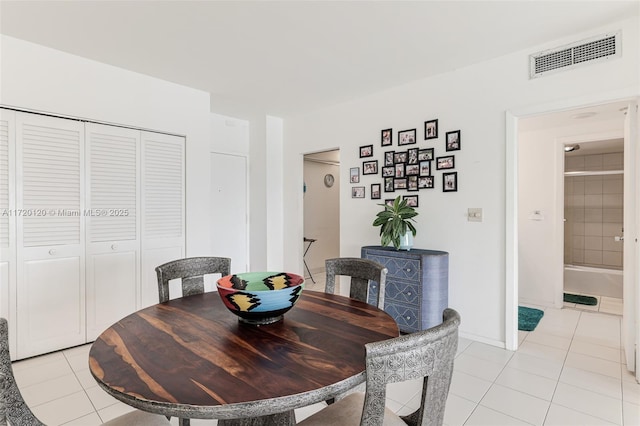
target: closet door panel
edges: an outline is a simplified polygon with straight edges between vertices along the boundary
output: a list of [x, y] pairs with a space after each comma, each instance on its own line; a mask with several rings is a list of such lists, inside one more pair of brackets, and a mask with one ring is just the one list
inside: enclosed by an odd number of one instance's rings
[[15, 353], [16, 333], [15, 322], [15, 309], [10, 307], [15, 306], [16, 276], [16, 228], [15, 193], [15, 112], [8, 110], [0, 109], [0, 316], [8, 319], [10, 346], [12, 357]]
[[28, 357], [85, 343], [84, 311], [80, 308], [84, 303], [84, 293], [81, 260], [78, 256], [57, 256], [53, 259], [25, 261], [23, 267], [23, 279], [20, 284], [20, 299], [18, 331], [19, 358]]
[[91, 282], [91, 287], [87, 287], [87, 341], [93, 341], [107, 328], [114, 323], [135, 311], [135, 300], [138, 269], [138, 250], [118, 251], [119, 252], [87, 255], [87, 283]]
[[184, 251], [182, 246], [169, 247], [145, 250], [142, 262], [142, 276], [143, 280], [142, 285], [142, 307], [146, 307], [155, 304], [159, 303], [159, 295], [157, 277], [155, 270], [156, 267], [170, 261], [184, 257]]
[[78, 121], [21, 113], [16, 113], [16, 139], [17, 233], [17, 287], [16, 294], [17, 316], [17, 357], [21, 358], [84, 343], [85, 334], [84, 223], [83, 217], [84, 201], [84, 125]]
[[85, 125], [86, 133], [87, 203], [86, 223], [87, 277], [87, 340], [92, 341], [105, 329], [115, 322], [136, 310], [139, 280], [140, 225], [139, 220], [140, 202], [139, 155], [140, 143], [140, 131], [91, 123]]
[[[157, 281], [155, 267], [168, 261], [184, 257], [185, 231], [185, 168], [185, 139], [181, 137], [147, 132], [142, 132], [142, 258], [142, 283], [141, 308], [158, 302]], [[203, 203], [205, 209], [208, 203]]]

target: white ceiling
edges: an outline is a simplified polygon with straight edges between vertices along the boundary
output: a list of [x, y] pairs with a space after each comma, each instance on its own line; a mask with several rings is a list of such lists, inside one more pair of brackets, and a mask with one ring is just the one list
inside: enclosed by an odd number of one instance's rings
[[638, 1], [390, 1], [6, 1], [0, 2], [0, 33], [209, 92], [212, 111], [242, 118], [265, 113], [283, 117], [359, 97], [388, 88], [592, 29], [605, 23], [638, 14]]

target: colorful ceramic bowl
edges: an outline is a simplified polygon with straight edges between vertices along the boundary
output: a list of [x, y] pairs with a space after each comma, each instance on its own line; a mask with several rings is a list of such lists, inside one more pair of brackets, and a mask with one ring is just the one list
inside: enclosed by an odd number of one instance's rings
[[251, 272], [225, 276], [217, 280], [217, 286], [220, 297], [227, 308], [239, 317], [240, 321], [247, 323], [260, 325], [273, 323], [282, 319], [285, 312], [291, 309], [300, 296], [304, 286], [304, 277], [295, 274], [284, 272]]

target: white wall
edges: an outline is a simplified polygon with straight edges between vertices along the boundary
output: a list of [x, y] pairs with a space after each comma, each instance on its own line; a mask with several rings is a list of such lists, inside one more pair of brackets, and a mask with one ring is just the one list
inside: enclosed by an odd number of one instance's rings
[[267, 193], [266, 206], [266, 227], [267, 247], [266, 264], [267, 270], [276, 271], [281, 270], [283, 262], [284, 228], [289, 225], [283, 221], [283, 210], [288, 207], [284, 200], [282, 187], [285, 177], [288, 178], [288, 172], [282, 163], [284, 142], [283, 127], [283, 119], [267, 115], [266, 120], [266, 144], [268, 148], [266, 154], [266, 176], [265, 180]]
[[210, 151], [238, 155], [249, 156], [249, 121], [214, 113], [211, 114], [210, 129]]
[[[373, 199], [350, 199], [349, 167], [361, 166], [358, 147], [374, 143], [374, 157], [381, 165], [384, 149], [380, 147], [380, 130], [391, 127], [394, 131], [393, 149], [397, 149], [397, 130], [417, 128], [419, 147], [435, 146], [437, 155], [444, 155], [444, 132], [461, 129], [461, 151], [454, 152], [459, 180], [458, 193], [441, 193], [441, 172], [436, 171], [436, 189], [419, 191], [420, 203], [415, 247], [448, 251], [450, 255], [449, 304], [462, 315], [461, 333], [468, 337], [500, 345], [505, 342], [505, 226], [506, 148], [505, 111], [585, 97], [606, 97], [621, 94], [638, 94], [639, 75], [638, 64], [638, 22], [635, 18], [547, 44], [382, 92], [364, 98], [285, 120], [285, 163], [291, 176], [285, 183], [285, 199], [302, 199], [299, 187], [302, 181], [302, 153], [331, 149], [337, 144], [341, 149], [341, 256], [359, 256], [362, 245], [379, 243], [377, 230], [370, 225], [379, 208]], [[528, 54], [622, 28], [624, 52], [620, 58], [532, 80], [528, 79]], [[285, 262], [297, 262], [301, 257], [301, 226], [291, 226], [299, 231], [285, 237]], [[435, 143], [423, 140], [423, 122], [438, 118], [440, 137]], [[299, 224], [303, 221], [299, 202], [284, 212], [286, 223]], [[468, 222], [465, 213], [469, 207], [483, 207], [484, 219], [482, 223]], [[361, 176], [361, 186], [382, 181], [379, 176]]]
[[[559, 172], [563, 169], [564, 158], [562, 148], [565, 143], [583, 141], [623, 138], [624, 132], [624, 117], [621, 113], [619, 118], [585, 124], [580, 122], [568, 123], [560, 127], [534, 129], [520, 132], [518, 137], [519, 171], [519, 203], [518, 207], [519, 255], [519, 298], [521, 302], [547, 306], [561, 307], [558, 283], [563, 283], [563, 258], [562, 241], [564, 237], [564, 229], [561, 216], [564, 209], [563, 198], [563, 178]], [[531, 215], [536, 210], [541, 212], [541, 217]]]
[[[291, 208], [290, 204], [298, 200], [284, 198], [283, 186], [288, 184], [292, 175], [289, 164], [284, 163], [284, 126], [282, 118], [265, 115], [253, 115], [250, 119], [250, 207], [251, 211], [250, 220], [250, 248], [251, 270], [282, 270], [284, 262], [284, 240], [291, 231], [292, 224], [285, 221], [283, 212]], [[302, 274], [302, 259], [300, 255], [299, 266], [288, 271]]]
[[0, 35], [0, 104], [7, 106], [137, 127], [178, 134], [186, 136], [186, 250], [188, 256], [206, 254], [209, 249], [209, 232], [208, 213], [200, 201], [209, 197], [209, 147], [210, 101], [208, 93], [153, 78], [10, 37]]

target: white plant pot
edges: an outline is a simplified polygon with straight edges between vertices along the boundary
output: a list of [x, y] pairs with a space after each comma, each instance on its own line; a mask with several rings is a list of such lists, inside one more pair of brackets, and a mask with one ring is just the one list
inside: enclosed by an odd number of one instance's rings
[[411, 231], [407, 231], [405, 235], [400, 238], [400, 250], [407, 250], [407, 251], [411, 249], [413, 245], [413, 235]]

